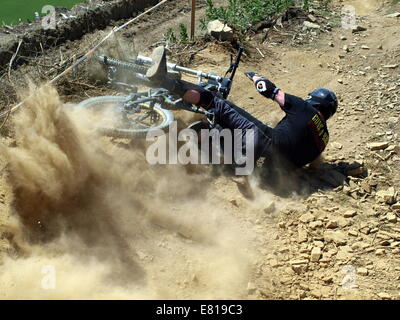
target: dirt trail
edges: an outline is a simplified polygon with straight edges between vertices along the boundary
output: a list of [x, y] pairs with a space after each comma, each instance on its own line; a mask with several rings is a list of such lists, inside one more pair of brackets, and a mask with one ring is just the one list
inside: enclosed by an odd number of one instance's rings
[[[306, 169], [292, 181], [286, 177], [282, 182], [289, 191], [286, 195], [259, 187], [259, 176], [251, 177], [254, 199], [249, 199], [240, 181], [203, 167], [150, 166], [146, 163], [143, 146], [122, 139], [112, 140], [96, 135], [90, 120], [64, 106], [53, 88], [43, 88], [22, 112], [13, 118], [10, 135], [1, 140], [0, 215], [0, 298], [64, 298], [259, 299], [399, 299], [399, 278], [400, 230], [396, 194], [390, 195], [389, 187], [400, 188], [398, 144], [399, 88], [398, 68], [400, 48], [398, 19], [385, 17], [390, 8], [374, 0], [363, 1], [353, 0], [334, 3], [355, 5], [359, 25], [367, 27], [366, 31], [356, 33], [340, 28], [340, 16], [322, 16], [319, 21], [329, 20], [335, 27], [330, 31], [296, 30], [304, 35], [302, 44], [283, 43], [278, 44], [251, 42], [267, 56], [263, 60], [257, 51], [242, 62], [241, 71], [255, 71], [271, 78], [284, 91], [304, 97], [316, 87], [327, 87], [337, 92], [340, 98], [340, 110], [330, 122], [331, 142], [324, 155], [325, 161], [318, 170]], [[270, 102], [259, 96], [242, 72], [238, 72], [231, 96], [232, 101], [266, 122], [276, 123], [283, 114]], [[202, 50], [193, 55], [192, 66], [221, 73], [227, 69], [226, 47], [211, 42]], [[124, 36], [128, 41], [143, 27], [148, 33], [143, 39], [143, 49], [148, 46], [152, 34], [155, 38], [172, 23], [163, 21], [151, 34], [150, 21], [127, 30]], [[352, 161], [363, 163], [369, 174], [349, 174]], [[386, 142], [385, 151], [371, 151], [367, 144], [373, 142]], [[50, 269], [56, 271], [55, 289], [46, 289]], [[79, 46], [100, 36], [95, 33], [73, 43]], [[178, 118], [189, 121], [187, 114], [176, 113]], [[140, 35], [134, 43], [141, 46]], [[178, 17], [184, 21], [187, 12]], [[398, 5], [389, 10], [400, 10]], [[30, 70], [28, 65], [20, 70]]]

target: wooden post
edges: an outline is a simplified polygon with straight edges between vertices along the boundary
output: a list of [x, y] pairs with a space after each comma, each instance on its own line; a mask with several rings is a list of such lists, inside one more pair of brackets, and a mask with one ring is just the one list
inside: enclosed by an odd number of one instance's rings
[[196, 0], [192, 0], [191, 17], [191, 28], [190, 39], [192, 40], [194, 39], [195, 29], [195, 18], [196, 4]]

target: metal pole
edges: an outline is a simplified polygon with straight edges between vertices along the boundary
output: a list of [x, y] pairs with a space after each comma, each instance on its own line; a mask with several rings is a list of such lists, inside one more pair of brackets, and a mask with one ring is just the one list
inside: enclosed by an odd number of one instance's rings
[[196, 4], [196, 0], [192, 0], [191, 17], [191, 32], [190, 37], [192, 41], [194, 39], [195, 29], [195, 18]]

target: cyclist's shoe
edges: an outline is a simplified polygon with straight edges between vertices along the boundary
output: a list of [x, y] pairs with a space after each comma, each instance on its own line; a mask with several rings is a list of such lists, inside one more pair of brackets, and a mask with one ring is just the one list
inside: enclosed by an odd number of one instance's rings
[[162, 81], [167, 75], [167, 71], [166, 52], [164, 46], [160, 46], [155, 49], [154, 50], [151, 57], [153, 61], [153, 65], [147, 70], [146, 75], [151, 81], [158, 82]]

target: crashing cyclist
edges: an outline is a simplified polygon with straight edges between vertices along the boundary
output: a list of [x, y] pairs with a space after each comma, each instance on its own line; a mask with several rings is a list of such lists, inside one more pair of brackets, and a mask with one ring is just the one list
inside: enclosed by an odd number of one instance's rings
[[329, 135], [326, 121], [337, 112], [338, 102], [335, 93], [327, 89], [319, 88], [310, 93], [308, 98], [304, 100], [296, 96], [285, 93], [268, 79], [251, 72], [246, 74], [253, 82], [258, 92], [265, 97], [277, 102], [286, 115], [273, 129], [232, 103], [197, 85], [181, 80], [174, 80], [167, 77], [167, 66], [165, 48], [159, 47], [154, 50], [152, 55], [153, 63], [146, 75], [154, 84], [169, 90], [172, 94], [180, 96], [186, 102], [202, 107], [207, 110], [213, 110], [215, 117], [215, 122], [220, 126], [231, 130], [242, 129], [244, 136], [249, 128], [254, 130], [254, 142], [255, 160], [261, 157], [268, 159], [278, 166], [282, 164], [286, 167], [299, 168], [314, 161], [324, 150], [329, 140]]

